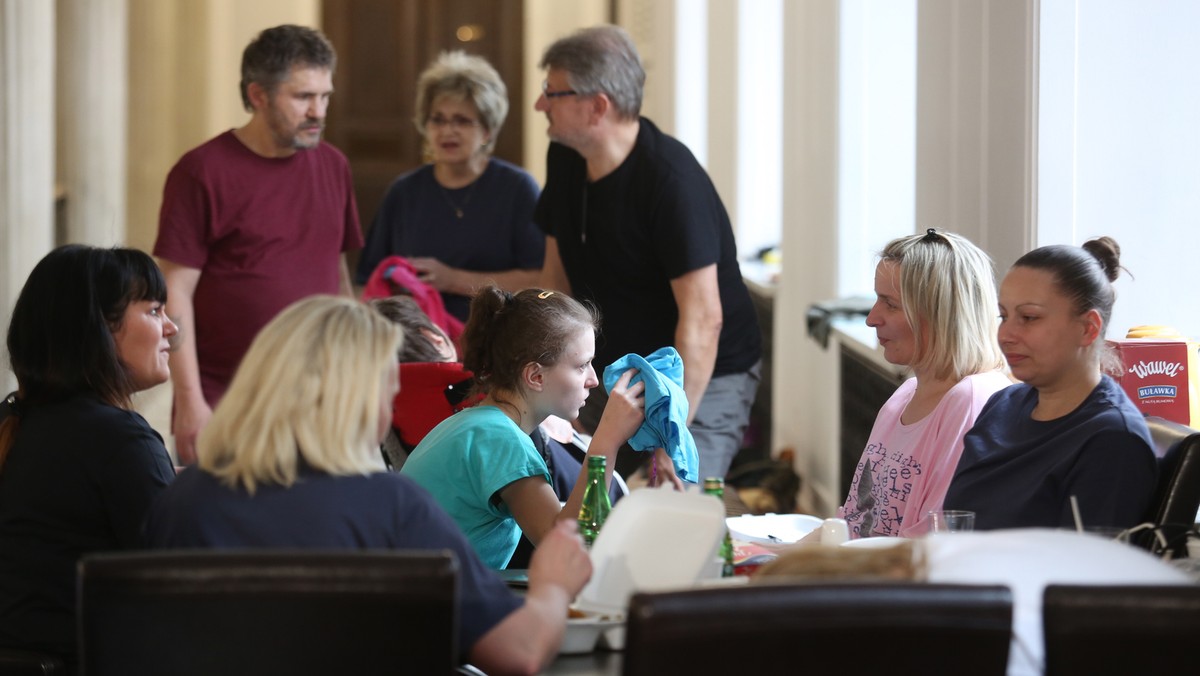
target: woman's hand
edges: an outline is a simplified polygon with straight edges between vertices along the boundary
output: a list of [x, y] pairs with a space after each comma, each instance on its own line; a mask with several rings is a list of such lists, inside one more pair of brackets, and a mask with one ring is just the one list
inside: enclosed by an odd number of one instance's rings
[[644, 420], [644, 395], [645, 385], [642, 381], [629, 385], [630, 381], [637, 372], [637, 369], [628, 369], [621, 376], [609, 394], [609, 398], [597, 428], [596, 435], [611, 434], [614, 439], [619, 439], [618, 446], [634, 435]]
[[654, 453], [651, 463], [650, 481], [649, 486], [654, 487], [670, 483], [676, 491], [684, 492], [684, 486], [682, 481], [676, 474], [673, 461], [664, 448], [657, 448]]
[[457, 270], [446, 265], [435, 258], [427, 257], [415, 257], [409, 259], [409, 263], [417, 270], [419, 280], [439, 291], [453, 292], [458, 293], [456, 278]]

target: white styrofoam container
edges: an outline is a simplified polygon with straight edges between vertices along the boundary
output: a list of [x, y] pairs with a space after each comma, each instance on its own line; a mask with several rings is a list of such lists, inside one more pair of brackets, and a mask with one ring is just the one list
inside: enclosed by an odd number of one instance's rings
[[710, 564], [724, 536], [724, 505], [709, 495], [677, 492], [667, 489], [640, 489], [623, 498], [613, 509], [592, 547], [593, 576], [578, 597], [575, 606], [580, 609], [624, 617], [631, 595], [641, 591], [661, 591], [691, 587], [715, 570]]

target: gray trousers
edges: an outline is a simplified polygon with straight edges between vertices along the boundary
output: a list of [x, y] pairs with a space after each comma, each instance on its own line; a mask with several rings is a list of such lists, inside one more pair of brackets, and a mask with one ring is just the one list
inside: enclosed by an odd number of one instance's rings
[[[745, 372], [719, 376], [711, 379], [689, 428], [696, 443], [699, 456], [699, 476], [701, 480], [710, 477], [725, 477], [731, 463], [741, 447], [760, 379], [761, 361]], [[587, 433], [594, 433], [608, 398], [602, 385], [591, 390], [586, 406], [581, 410], [579, 419]], [[628, 477], [650, 458], [648, 454], [634, 451], [626, 444], [618, 454], [616, 469], [623, 477]]]

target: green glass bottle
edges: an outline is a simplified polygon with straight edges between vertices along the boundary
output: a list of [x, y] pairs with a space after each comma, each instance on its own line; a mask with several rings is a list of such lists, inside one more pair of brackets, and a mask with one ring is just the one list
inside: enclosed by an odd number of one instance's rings
[[[726, 527], [723, 541], [718, 550], [718, 557], [721, 561], [721, 577], [732, 577], [734, 572], [732, 540]], [[722, 478], [712, 477], [704, 479], [704, 492], [717, 498], [724, 505], [724, 482]]]
[[611, 505], [608, 488], [605, 481], [606, 463], [606, 456], [587, 455], [587, 482], [578, 518], [579, 531], [587, 548], [591, 547], [611, 509]]

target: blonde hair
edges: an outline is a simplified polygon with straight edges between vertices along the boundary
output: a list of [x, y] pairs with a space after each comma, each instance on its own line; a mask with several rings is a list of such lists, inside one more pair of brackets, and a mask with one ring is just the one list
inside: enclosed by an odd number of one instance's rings
[[892, 240], [881, 254], [881, 261], [899, 264], [901, 305], [913, 333], [915, 348], [911, 367], [927, 369], [938, 378], [952, 378], [957, 381], [969, 375], [1001, 369], [1006, 364], [997, 340], [998, 327], [998, 301], [993, 265], [989, 256], [961, 235], [929, 228], [925, 233]]
[[403, 330], [364, 304], [344, 297], [316, 296], [297, 302], [283, 311], [258, 334], [247, 352], [227, 392], [198, 440], [198, 466], [232, 488], [240, 483], [252, 494], [259, 483], [289, 486], [296, 480], [300, 460], [317, 470], [334, 475], [366, 474], [384, 470], [377, 437], [386, 374], [396, 366], [396, 355], [403, 338]]

